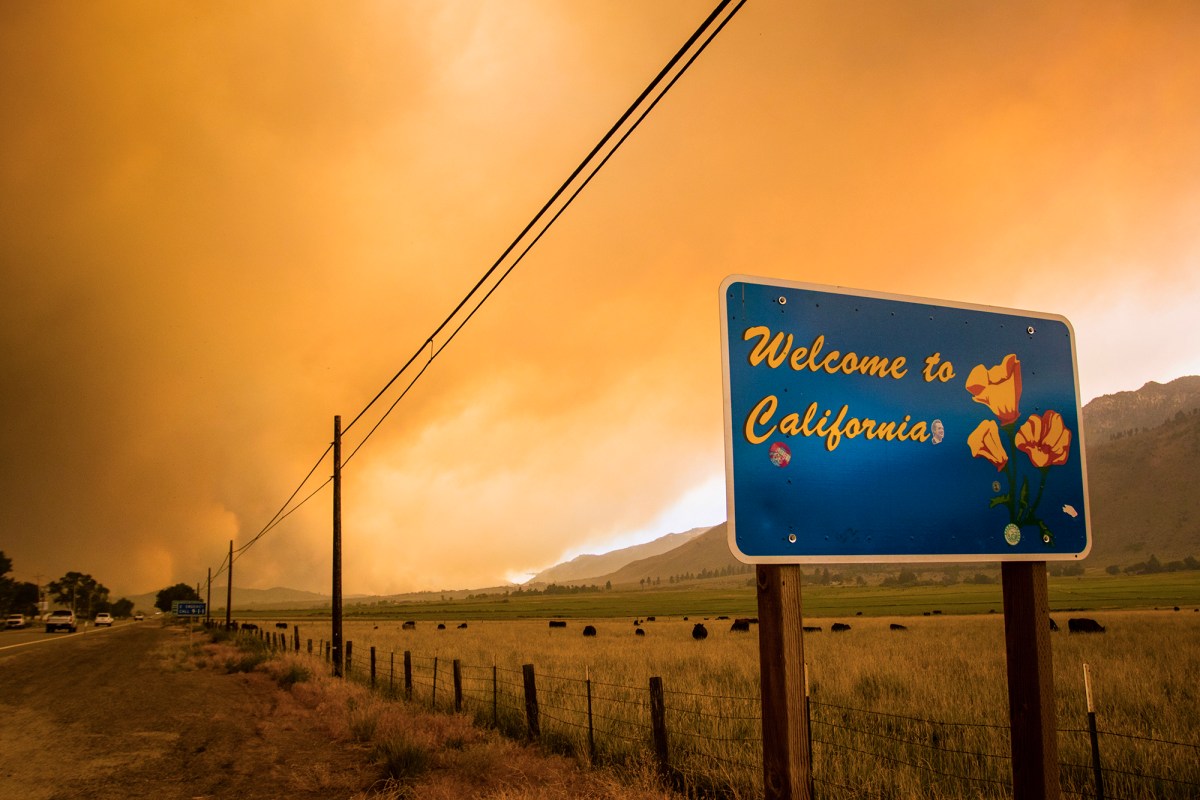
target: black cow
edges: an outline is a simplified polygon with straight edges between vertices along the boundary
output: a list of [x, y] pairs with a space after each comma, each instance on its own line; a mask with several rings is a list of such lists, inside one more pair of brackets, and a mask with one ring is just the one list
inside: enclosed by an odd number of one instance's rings
[[437, 630], [445, 630], [446, 628], [445, 624], [440, 622], [437, 626]]
[[288, 623], [284, 622], [276, 622], [275, 627], [279, 629], [285, 629], [285, 631], [288, 627]]
[[635, 635], [640, 636], [645, 636], [645, 630], [639, 627], [635, 629]]
[[1068, 618], [1068, 629], [1070, 633], [1103, 633], [1106, 629], [1095, 620], [1090, 618]]
[[595, 637], [597, 634], [595, 627], [591, 625], [586, 625], [583, 630], [583, 636], [588, 637]]
[[702, 640], [707, 638], [708, 632], [705, 626], [700, 623], [695, 623], [692, 632], [692, 638], [696, 640]]
[[810, 633], [822, 632], [822, 628], [819, 626], [803, 626], [802, 628], [803, 632]]
[[748, 619], [735, 619], [732, 624], [730, 630], [732, 632], [749, 632], [750, 624]]
[[838, 622], [831, 625], [831, 631], [836, 632], [841, 632], [850, 630], [852, 628], [847, 624]]
[[568, 625], [565, 620], [549, 620], [549, 628], [564, 628]]
[[889, 627], [893, 631], [904, 631], [908, 628], [904, 625], [896, 623], [891, 623]]
[[1049, 626], [1051, 631], [1060, 631], [1059, 627], [1053, 618], [1049, 618]]
[[469, 626], [465, 622], [458, 625], [458, 629], [465, 629]]
[[416, 625], [416, 621], [407, 621], [402, 624], [402, 630], [414, 630]]

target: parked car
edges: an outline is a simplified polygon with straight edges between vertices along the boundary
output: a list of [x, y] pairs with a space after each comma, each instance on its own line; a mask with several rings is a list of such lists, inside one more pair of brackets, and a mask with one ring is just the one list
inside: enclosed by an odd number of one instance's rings
[[67, 610], [55, 610], [46, 617], [46, 632], [51, 633], [57, 630], [64, 629], [73, 632], [77, 632], [77, 624], [76, 617], [73, 611]]
[[24, 628], [28, 625], [23, 614], [12, 614], [7, 616], [6, 624], [6, 628], [11, 629], [17, 629]]
[[104, 626], [112, 627], [113, 622], [113, 618], [108, 612], [101, 612], [96, 615], [94, 622], [97, 627]]
[[134, 614], [134, 621], [142, 621], [144, 620], [144, 616], [141, 612]]

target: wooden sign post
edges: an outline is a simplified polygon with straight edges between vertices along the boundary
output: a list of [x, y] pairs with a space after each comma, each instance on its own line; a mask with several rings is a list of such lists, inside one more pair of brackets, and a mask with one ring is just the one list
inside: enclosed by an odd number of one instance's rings
[[809, 800], [812, 796], [812, 775], [809, 744], [810, 734], [805, 708], [804, 673], [801, 604], [801, 573], [799, 565], [758, 565], [756, 569], [759, 628], [764, 782], [766, 800]]
[[1060, 796], [1055, 694], [1053, 683], [1046, 562], [1007, 562], [1002, 564], [1002, 574], [1014, 800], [1051, 800]]

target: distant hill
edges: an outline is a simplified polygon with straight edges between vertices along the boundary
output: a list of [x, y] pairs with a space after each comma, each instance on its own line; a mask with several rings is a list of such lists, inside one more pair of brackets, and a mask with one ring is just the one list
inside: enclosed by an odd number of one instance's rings
[[685, 532], [668, 534], [649, 542], [596, 555], [585, 554], [540, 572], [523, 585], [530, 586], [553, 583], [563, 584], [572, 583], [604, 583], [600, 576], [607, 576], [633, 562], [674, 550], [709, 530], [708, 528], [696, 528]]
[[1088, 445], [1087, 458], [1089, 497], [1093, 523], [1093, 550], [1087, 561], [1094, 565], [1127, 564], [1146, 560], [1152, 553], [1161, 561], [1181, 559], [1189, 555], [1200, 557], [1200, 407], [1189, 411], [1177, 410], [1170, 419], [1151, 428], [1140, 428], [1098, 445]]
[[1104, 445], [1119, 438], [1157, 427], [1182, 412], [1186, 414], [1200, 407], [1200, 376], [1186, 376], [1164, 384], [1149, 381], [1140, 390], [1120, 392], [1095, 398], [1083, 407], [1086, 443], [1090, 447]]
[[703, 573], [718, 574], [743, 566], [732, 554], [728, 545], [728, 523], [722, 522], [686, 543], [666, 553], [638, 560], [604, 577], [604, 580], [611, 580], [614, 586], [639, 583], [644, 579], [652, 581], [658, 579], [665, 583], [672, 577], [689, 575], [698, 576]]
[[[295, 608], [310, 606], [329, 605], [330, 596], [316, 593], [279, 587], [268, 589], [255, 589], [239, 588], [235, 586], [232, 591], [232, 600], [234, 609], [250, 609]], [[153, 613], [157, 592], [127, 597], [134, 603], [134, 609], [144, 612]], [[224, 609], [226, 605], [227, 586], [214, 586], [212, 590], [212, 609]], [[202, 585], [200, 598], [204, 599], [205, 591]]]

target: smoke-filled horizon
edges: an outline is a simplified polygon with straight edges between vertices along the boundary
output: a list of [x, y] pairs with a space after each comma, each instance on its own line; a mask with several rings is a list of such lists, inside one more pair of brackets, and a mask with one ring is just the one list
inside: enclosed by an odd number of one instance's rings
[[[1200, 372], [1193, 315], [1200, 299], [1200, 54], [1200, 8], [1188, 3], [910, 3], [895, 7], [751, 0], [393, 411], [345, 470], [343, 499], [344, 581], [348, 595], [494, 585], [568, 558], [724, 520], [718, 284], [736, 273], [1065, 315], [1075, 326], [1082, 400]], [[5, 4], [0, 10], [0, 144], [3, 402], [2, 549], [20, 580], [53, 580], [71, 569], [91, 574], [120, 596], [198, 580], [258, 534], [331, 442], [334, 415], [350, 420], [413, 353], [713, 7], [708, 1], [613, 4], [466, 1], [434, 4]], [[328, 487], [238, 557], [234, 585], [328, 591], [331, 513]], [[327, 459], [303, 494], [330, 476]]]

